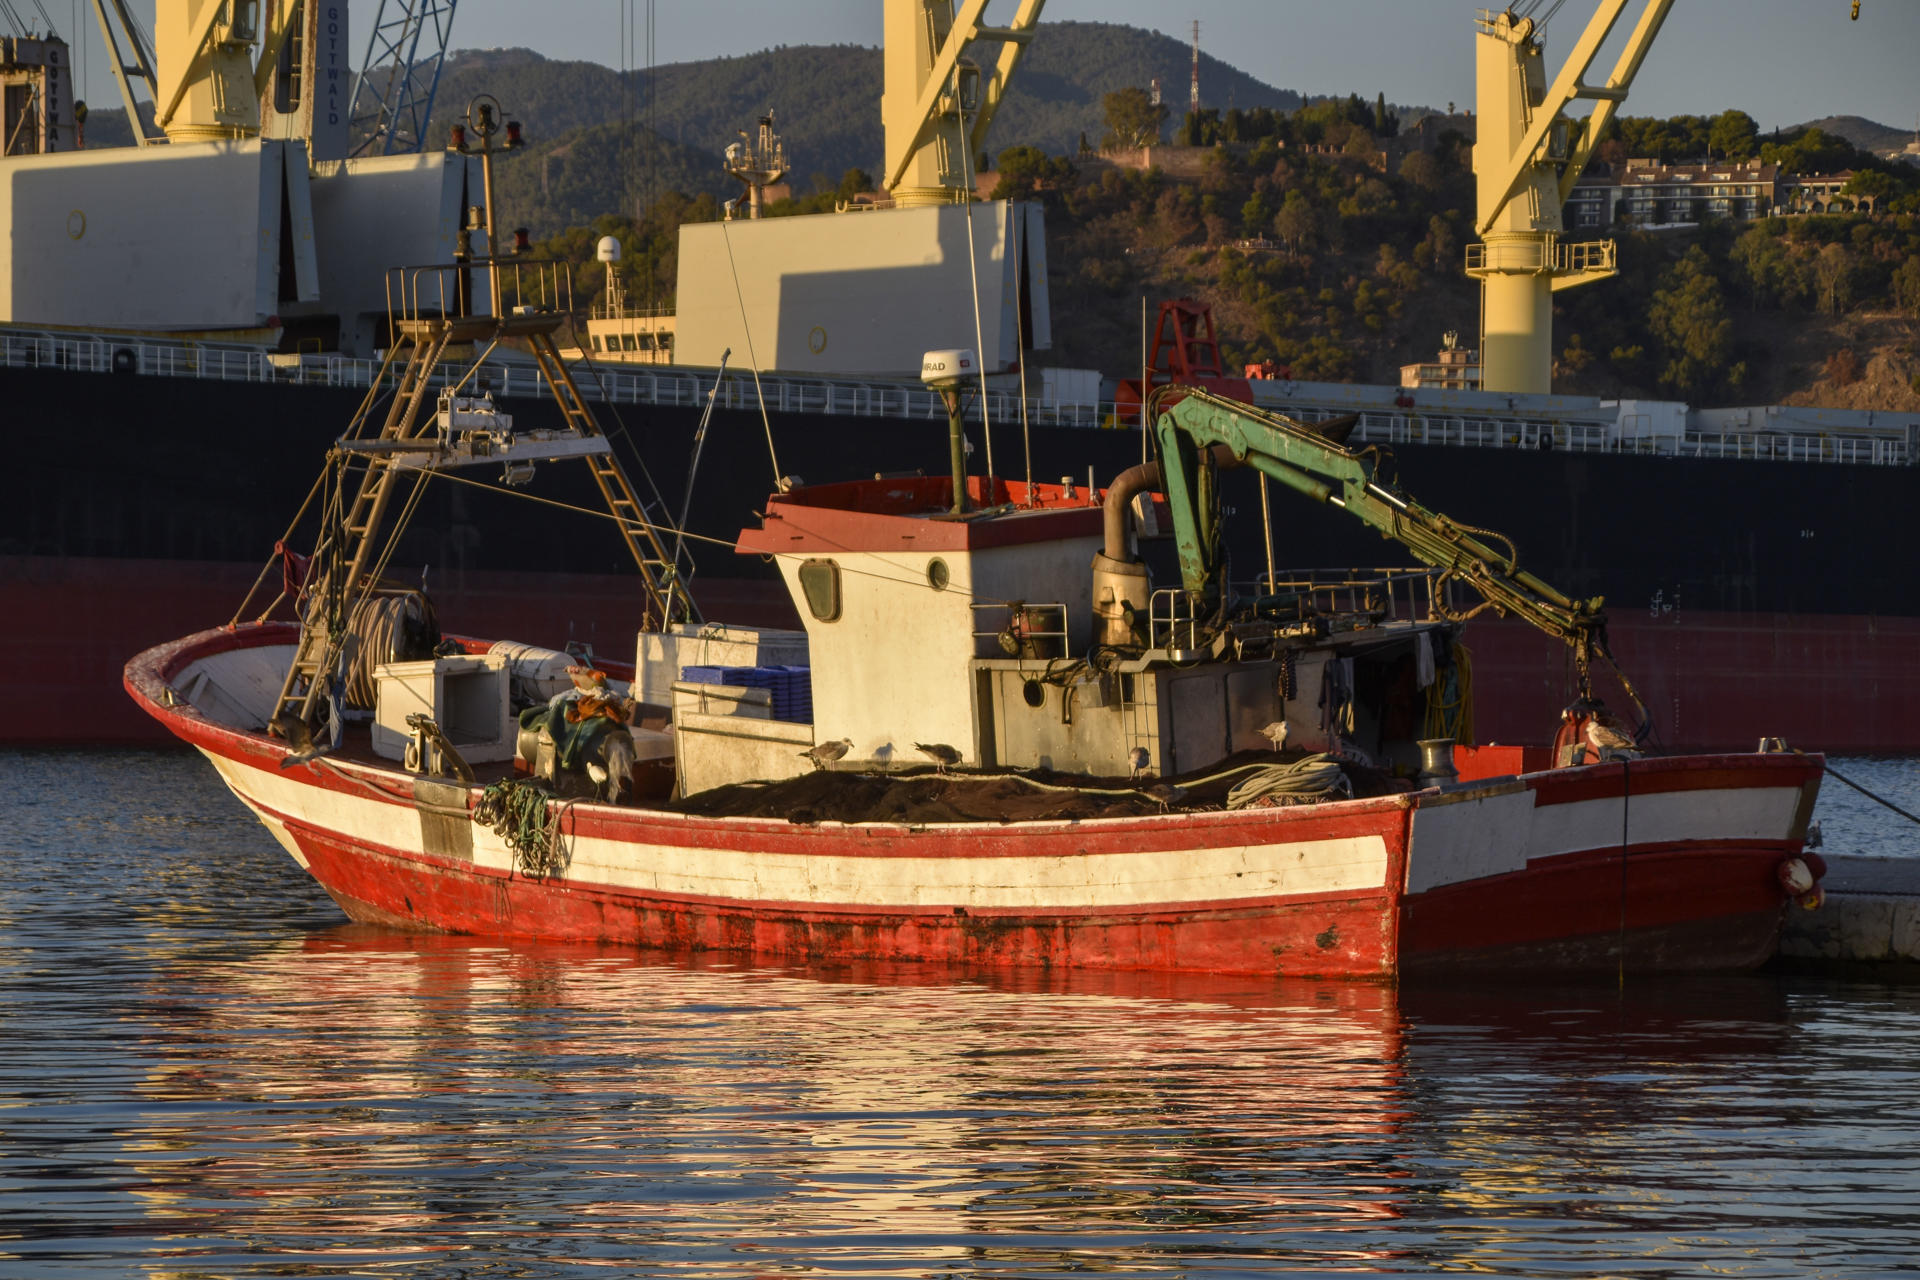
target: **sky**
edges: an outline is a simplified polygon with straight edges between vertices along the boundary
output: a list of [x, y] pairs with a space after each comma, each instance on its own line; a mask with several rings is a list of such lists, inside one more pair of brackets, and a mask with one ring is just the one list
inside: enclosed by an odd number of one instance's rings
[[[1770, 130], [1832, 115], [1859, 115], [1905, 131], [1920, 125], [1920, 0], [1863, 0], [1860, 20], [1849, 21], [1850, 0], [1677, 0], [1622, 109], [1632, 115], [1712, 114], [1735, 106]], [[1145, 0], [1048, 0], [1041, 20], [1099, 20], [1157, 29], [1185, 42], [1198, 18], [1203, 50], [1274, 86], [1310, 94], [1383, 92], [1393, 102], [1439, 107], [1470, 103], [1473, 92], [1473, 15], [1495, 0], [1190, 0], [1179, 6]], [[668, 63], [750, 52], [781, 44], [880, 43], [882, 0], [654, 0], [654, 62]], [[453, 43], [456, 48], [530, 47], [550, 57], [644, 66], [646, 0], [459, 0]], [[90, 31], [81, 96], [106, 107], [119, 101], [90, 14], [92, 0], [37, 0], [58, 28], [86, 25]], [[1566, 0], [1546, 28], [1548, 68], [1555, 70], [1601, 0]], [[363, 51], [378, 0], [354, 0], [350, 13], [352, 47]], [[622, 56], [623, 9], [640, 15], [630, 57]], [[991, 0], [988, 20], [1010, 18], [1018, 0]], [[1629, 29], [1646, 0], [1629, 0], [1619, 29]], [[154, 0], [133, 0], [133, 8], [149, 26]], [[12, 8], [34, 21], [35, 0], [12, 0]], [[1603, 73], [1612, 60], [1605, 52], [1597, 62]]]

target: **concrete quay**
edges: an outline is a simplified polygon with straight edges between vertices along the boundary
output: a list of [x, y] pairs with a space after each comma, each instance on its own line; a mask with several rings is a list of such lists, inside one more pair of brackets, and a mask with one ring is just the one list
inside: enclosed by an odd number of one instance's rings
[[1829, 867], [1822, 881], [1827, 896], [1822, 906], [1811, 911], [1789, 906], [1777, 955], [1783, 966], [1800, 970], [1876, 966], [1895, 974], [1920, 976], [1920, 857], [1825, 856]]

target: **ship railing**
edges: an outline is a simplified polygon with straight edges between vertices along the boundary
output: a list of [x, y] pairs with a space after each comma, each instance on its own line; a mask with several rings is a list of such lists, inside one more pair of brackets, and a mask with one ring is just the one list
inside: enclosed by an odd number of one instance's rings
[[[1895, 425], [1868, 431], [1754, 431], [1654, 433], [1604, 420], [1527, 420], [1411, 412], [1393, 413], [1362, 411], [1349, 441], [1364, 444], [1425, 444], [1529, 450], [1887, 466], [1909, 466], [1916, 456], [1906, 430]], [[1293, 416], [1311, 422], [1336, 416], [1331, 410], [1294, 412]]]
[[670, 307], [645, 308], [629, 306], [623, 303], [610, 305], [604, 302], [595, 302], [589, 306], [588, 314], [590, 319], [598, 321], [611, 321], [655, 319], [677, 316], [676, 308]]
[[1449, 612], [1458, 612], [1459, 583], [1448, 581], [1443, 586], [1439, 570], [1404, 567], [1290, 570], [1235, 585], [1236, 597], [1253, 599], [1256, 609], [1272, 614], [1297, 609], [1295, 616], [1394, 622], [1436, 621], [1444, 615], [1434, 605], [1443, 595]]
[[[1531, 418], [1399, 407], [1362, 410], [1350, 441], [1359, 444], [1422, 445], [1903, 467], [1920, 461], [1913, 429], [1899, 422], [1858, 428], [1658, 433], [1608, 417]], [[329, 353], [272, 353], [241, 343], [0, 328], [0, 366], [294, 384], [361, 389], [375, 381], [381, 361]], [[762, 374], [757, 391], [751, 372], [727, 373], [717, 399], [722, 408], [757, 412], [763, 395], [769, 412], [921, 420], [944, 431], [945, 410], [935, 394], [916, 384]], [[713, 386], [712, 371], [585, 360], [574, 366], [575, 381], [586, 398], [617, 404], [700, 406]], [[1029, 397], [1026, 421], [1039, 426], [1138, 430], [1138, 406], [1112, 403], [1059, 403]], [[478, 372], [496, 394], [544, 398], [551, 393], [545, 378], [530, 360], [492, 358]], [[994, 390], [987, 395], [988, 416], [1002, 440], [1020, 431], [1022, 404], [1017, 392]], [[1332, 405], [1295, 405], [1286, 410], [1306, 422], [1325, 419], [1345, 410]], [[520, 285], [507, 288], [507, 299], [541, 298], [539, 284], [523, 271]], [[447, 385], [467, 371], [466, 362], [448, 361], [433, 375], [435, 385]], [[556, 277], [547, 296], [567, 286]]]
[[1064, 602], [1003, 602], [977, 601], [972, 603], [974, 657], [1047, 661], [1071, 658], [1070, 614]]

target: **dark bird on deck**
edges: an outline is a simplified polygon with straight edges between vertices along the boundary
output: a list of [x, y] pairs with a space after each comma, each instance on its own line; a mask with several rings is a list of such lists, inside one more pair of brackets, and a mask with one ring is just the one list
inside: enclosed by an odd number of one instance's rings
[[1128, 752], [1128, 760], [1131, 778], [1138, 779], [1150, 767], [1150, 752], [1144, 747], [1137, 746]]
[[314, 748], [312, 729], [302, 718], [291, 712], [283, 711], [273, 716], [269, 723], [270, 733], [284, 740], [295, 754], [310, 754]]
[[1807, 850], [1817, 850], [1823, 846], [1824, 839], [1820, 820], [1814, 820], [1808, 825], [1803, 847]]
[[938, 772], [944, 773], [947, 769], [961, 762], [961, 753], [953, 747], [945, 744], [932, 744], [915, 742], [915, 749], [936, 763]]
[[816, 769], [822, 768], [845, 757], [853, 745], [851, 739], [842, 739], [820, 743], [797, 754], [812, 761]]
[[1171, 783], [1161, 781], [1143, 789], [1143, 794], [1159, 803], [1164, 812], [1169, 806], [1185, 798], [1188, 790]]

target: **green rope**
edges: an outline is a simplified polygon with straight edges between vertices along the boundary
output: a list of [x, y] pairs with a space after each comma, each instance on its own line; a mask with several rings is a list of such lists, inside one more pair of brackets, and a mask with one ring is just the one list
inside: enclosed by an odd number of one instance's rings
[[524, 875], [541, 878], [558, 875], [566, 865], [559, 832], [565, 807], [548, 816], [550, 794], [536, 784], [515, 779], [507, 779], [488, 785], [473, 812], [473, 821], [497, 833], [515, 855], [516, 868]]

